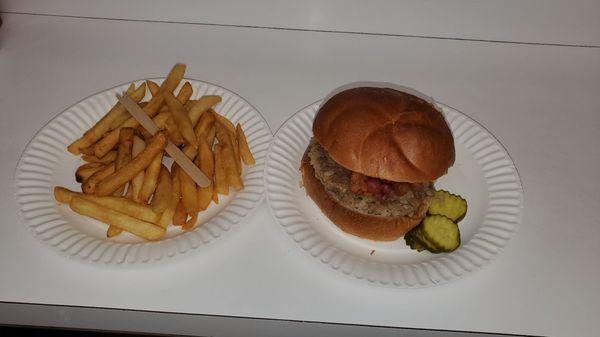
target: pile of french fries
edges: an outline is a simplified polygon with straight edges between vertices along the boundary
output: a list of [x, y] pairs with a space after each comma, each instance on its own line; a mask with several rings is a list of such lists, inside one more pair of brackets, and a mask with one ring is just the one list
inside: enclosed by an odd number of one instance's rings
[[[242, 163], [251, 167], [255, 162], [240, 124], [235, 125], [212, 108], [222, 100], [220, 96], [208, 95], [192, 101], [193, 90], [190, 82], [185, 82], [177, 94], [173, 93], [185, 76], [185, 64], [176, 64], [161, 85], [148, 80], [136, 88], [132, 83], [124, 94], [136, 102], [161, 130], [152, 135], [137, 122], [120, 103], [116, 103], [98, 122], [66, 149], [74, 155], [80, 155], [85, 163], [76, 169], [75, 178], [81, 185], [82, 192], [77, 192], [58, 186], [54, 189], [55, 199], [61, 203], [67, 203], [73, 211], [108, 224], [107, 237], [114, 237], [125, 231], [148, 240], [157, 240], [163, 237], [169, 224], [180, 226], [182, 230], [191, 230], [197, 225], [198, 213], [208, 208], [211, 202], [219, 204], [219, 194], [228, 195], [231, 188], [238, 190], [243, 189]], [[213, 183], [207, 187], [199, 187], [175, 161], [169, 170], [163, 162], [166, 156], [165, 149], [169, 141], [178, 147]], [[150, 100], [144, 101], [147, 89], [150, 93]]]

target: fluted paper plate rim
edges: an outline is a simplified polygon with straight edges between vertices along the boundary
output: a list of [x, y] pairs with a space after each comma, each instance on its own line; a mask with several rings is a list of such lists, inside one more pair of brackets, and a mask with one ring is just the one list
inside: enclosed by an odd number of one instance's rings
[[114, 266], [152, 265], [190, 252], [206, 249], [230, 234], [247, 217], [251, 215], [264, 198], [264, 163], [272, 134], [268, 124], [259, 111], [240, 95], [226, 88], [209, 82], [186, 78], [180, 84], [189, 81], [194, 90], [193, 99], [205, 94], [221, 94], [224, 100], [217, 106], [218, 112], [241, 124], [247, 134], [248, 142], [256, 160], [256, 165], [244, 171], [245, 189], [238, 192], [205, 223], [191, 231], [153, 242], [122, 243], [93, 237], [71, 226], [62, 215], [67, 206], [58, 204], [54, 201], [52, 188], [60, 183], [51, 180], [58, 170], [68, 170], [74, 177], [75, 167], [65, 167], [56, 161], [71, 155], [66, 150], [66, 146], [96, 122], [116, 101], [115, 93], [124, 91], [130, 83], [139, 84], [147, 80], [161, 81], [165, 78], [158, 77], [127, 82], [91, 95], [70, 106], [57, 115], [36, 132], [23, 151], [14, 173], [14, 193], [21, 221], [31, 234], [46, 246], [70, 258], [99, 265]]
[[384, 263], [370, 260], [364, 256], [358, 256], [346, 250], [331, 238], [327, 238], [316, 230], [315, 220], [302, 213], [293, 195], [303, 190], [298, 181], [285, 181], [296, 177], [292, 170], [300, 171], [294, 164], [300, 161], [307, 144], [295, 144], [289, 139], [282, 141], [283, 133], [293, 125], [297, 128], [293, 133], [295, 137], [307, 143], [312, 133], [312, 120], [323, 100], [318, 100], [295, 113], [282, 124], [276, 132], [269, 148], [264, 174], [268, 207], [284, 233], [310, 258], [348, 278], [372, 285], [394, 288], [422, 288], [444, 284], [471, 274], [488, 264], [497, 257], [520, 227], [523, 205], [523, 189], [517, 169], [506, 149], [491, 132], [467, 115], [443, 103], [434, 102], [444, 115], [457, 143], [464, 145], [480, 166], [487, 185], [488, 201], [484, 219], [473, 236], [453, 253], [435, 255], [425, 252], [431, 256], [425, 261], [414, 263]]

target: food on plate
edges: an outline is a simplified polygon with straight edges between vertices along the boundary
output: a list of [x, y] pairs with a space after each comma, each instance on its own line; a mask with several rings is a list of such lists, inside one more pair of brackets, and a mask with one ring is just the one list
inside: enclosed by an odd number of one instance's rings
[[87, 194], [94, 194], [98, 183], [102, 181], [115, 172], [115, 163], [111, 163], [96, 172], [90, 177], [83, 182], [82, 187], [82, 191]]
[[[133, 144], [134, 130], [131, 128], [122, 128], [119, 134], [119, 140], [117, 152], [117, 156], [115, 164], [115, 169], [120, 170], [124, 166], [131, 161], [132, 157], [133, 149]], [[121, 196], [125, 190], [125, 185], [121, 185], [113, 194], [117, 196]]]
[[161, 164], [159, 175], [157, 180], [156, 187], [152, 201], [151, 206], [154, 211], [158, 213], [164, 212], [169, 206], [171, 202], [172, 195], [172, 191], [173, 187], [170, 174], [168, 170], [165, 166]]
[[450, 219], [442, 215], [429, 215], [425, 217], [420, 225], [414, 228], [405, 235], [405, 240], [408, 246], [418, 251], [427, 250], [433, 253], [452, 252], [460, 246], [460, 232], [457, 224]]
[[213, 182], [214, 188], [218, 194], [227, 195], [229, 194], [229, 186], [227, 182], [227, 174], [225, 166], [223, 160], [223, 145], [219, 142], [214, 149], [215, 173], [215, 177]]
[[[59, 186], [54, 188], [56, 202], [68, 204], [73, 211], [108, 224], [107, 237], [111, 238], [125, 231], [148, 240], [157, 240], [164, 236], [169, 225], [174, 224], [185, 230], [191, 230], [198, 225], [198, 213], [207, 209], [211, 202], [218, 203], [218, 192], [229, 195], [230, 189], [243, 190], [243, 176], [242, 162], [250, 167], [255, 163], [247, 143], [245, 134], [238, 123], [237, 130], [231, 121], [214, 110], [221, 100], [219, 95], [207, 95], [192, 99], [194, 94], [192, 86], [189, 82], [182, 83], [186, 67], [182, 64], [176, 64], [161, 84], [149, 80], [137, 86], [131, 84], [123, 94], [129, 97], [155, 124], [157, 128], [144, 124], [153, 130], [147, 130], [118, 102], [94, 125], [79, 138], [68, 146], [67, 151], [80, 156], [84, 163], [75, 171], [75, 180], [80, 183], [83, 193], [71, 191]], [[214, 183], [206, 187], [199, 187], [191, 176], [198, 181], [192, 170], [201, 171]], [[169, 172], [165, 164], [173, 161], [165, 149], [176, 159]], [[185, 156], [175, 149], [174, 145], [180, 147]], [[220, 165], [218, 171], [215, 163], [218, 158]], [[185, 155], [191, 160], [186, 163]], [[218, 182], [220, 187], [212, 186]]]
[[238, 123], [236, 127], [236, 131], [237, 137], [239, 144], [240, 154], [244, 164], [249, 165], [253, 165], [255, 164], [255, 160], [250, 150], [245, 136], [239, 123]]
[[405, 235], [406, 244], [413, 249], [418, 251], [427, 250], [433, 253], [451, 252], [460, 246], [460, 231], [457, 223], [464, 217], [467, 211], [467, 203], [465, 199], [458, 195], [452, 194], [444, 190], [437, 190], [431, 199], [427, 212], [428, 214], [424, 219], [420, 225], [414, 228]]
[[345, 232], [364, 238], [379, 241], [391, 241], [399, 238], [421, 223], [426, 214], [435, 191], [434, 181], [445, 174], [454, 163], [455, 153], [453, 136], [442, 114], [433, 104], [408, 93], [389, 88], [359, 87], [342, 91], [332, 96], [321, 106], [314, 119], [313, 128], [314, 135], [305, 152], [301, 165], [303, 184], [307, 193], [330, 220]]
[[460, 196], [450, 193], [444, 190], [437, 190], [431, 200], [430, 205], [428, 209], [428, 214], [433, 214], [442, 215], [450, 219], [455, 222], [460, 221], [465, 215], [467, 211], [467, 201]]
[[[128, 190], [128, 197], [137, 202], [141, 201], [139, 200], [139, 193], [141, 189], [144, 179], [145, 175], [145, 171], [142, 166], [140, 171], [136, 173], [131, 180], [131, 189]], [[138, 136], [134, 136], [133, 140], [132, 157], [140, 160], [143, 158], [139, 156], [145, 148], [147, 143]], [[151, 155], [148, 155], [142, 159], [149, 159]], [[161, 154], [163, 149], [157, 149], [157, 153], [159, 150]], [[127, 179], [122, 186], [128, 181]], [[145, 166], [145, 163], [141, 165]]]
[[142, 185], [138, 194], [138, 199], [143, 203], [148, 203], [157, 186], [158, 179], [161, 169], [163, 156], [163, 152], [159, 152], [154, 158], [150, 164], [146, 169], [144, 175], [144, 179]]
[[191, 120], [190, 119], [182, 104], [172, 94], [167, 92], [164, 95], [172, 117], [175, 122], [177, 128], [187, 142], [197, 148], [197, 139], [194, 132]]
[[116, 197], [112, 196], [100, 197], [93, 195], [88, 195], [72, 191], [62, 187], [55, 187], [54, 194], [56, 200], [63, 203], [70, 203], [72, 198], [75, 197], [82, 198], [125, 214], [136, 218], [142, 220], [154, 223], [158, 220], [159, 214], [154, 211], [151, 207], [133, 201], [122, 197]]
[[197, 193], [196, 189], [196, 185], [190, 176], [182, 170], [177, 167], [176, 173], [178, 176], [180, 184], [182, 203], [187, 214], [196, 214], [198, 211]]
[[[91, 128], [85, 132], [83, 136], [67, 147], [68, 151], [76, 155], [80, 153], [82, 148], [87, 148], [103, 137], [106, 132], [110, 130], [110, 127], [114, 120], [118, 119], [121, 115], [128, 115], [124, 107], [117, 103], [113, 107], [104, 117]], [[145, 92], [145, 85], [142, 84], [139, 88], [134, 90], [131, 85], [126, 93], [135, 101], [138, 102], [143, 99]], [[103, 156], [96, 156], [98, 157], [104, 157]]]
[[150, 222], [144, 221], [114, 210], [91, 201], [78, 197], [73, 197], [69, 204], [70, 208], [77, 213], [87, 216], [112, 225], [126, 231], [148, 240], [156, 240], [161, 238], [165, 234], [165, 229]]
[[87, 163], [82, 165], [76, 170], [76, 174], [75, 174], [77, 182], [81, 183], [86, 180], [92, 175], [96, 172], [104, 167], [105, 165], [101, 163]]
[[[111, 194], [122, 185], [133, 179], [150, 165], [155, 156], [163, 151], [166, 145], [167, 137], [164, 132], [158, 132], [153, 138], [149, 144], [143, 148], [143, 150], [128, 163], [98, 183], [95, 193], [98, 195], [103, 196]], [[134, 153], [136, 144], [134, 136]], [[134, 193], [140, 192], [134, 188]], [[137, 201], [135, 194], [134, 195], [133, 199]]]
[[100, 158], [98, 158], [93, 155], [85, 155], [85, 153], [82, 157], [83, 160], [90, 163], [108, 163], [112, 162], [116, 159], [117, 155], [117, 151], [109, 151], [104, 157]]

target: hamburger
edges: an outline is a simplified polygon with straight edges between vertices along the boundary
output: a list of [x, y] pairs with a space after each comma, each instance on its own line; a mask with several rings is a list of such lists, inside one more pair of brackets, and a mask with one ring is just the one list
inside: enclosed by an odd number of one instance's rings
[[434, 189], [434, 181], [445, 173], [454, 162], [455, 156], [453, 136], [442, 114], [430, 102], [408, 93], [390, 88], [358, 87], [339, 92], [328, 99], [318, 110], [313, 123], [313, 136], [301, 161], [302, 179], [306, 192], [327, 217], [342, 230], [350, 234], [371, 240], [384, 241], [396, 240], [421, 222], [426, 214]]

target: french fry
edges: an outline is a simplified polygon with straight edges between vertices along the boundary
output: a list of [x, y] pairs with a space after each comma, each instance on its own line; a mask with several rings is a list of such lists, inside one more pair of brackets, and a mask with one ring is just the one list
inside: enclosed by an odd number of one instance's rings
[[[130, 116], [128, 112], [124, 110], [119, 116], [112, 121], [109, 130], [113, 130], [117, 128], [122, 124], [128, 119], [130, 118]], [[143, 98], [145, 97], [146, 89], [146, 84], [142, 83], [135, 91], [134, 95], [138, 96]], [[139, 103], [142, 104], [146, 104], [144, 103]]]
[[235, 164], [236, 160], [232, 144], [223, 144], [222, 151], [222, 165], [224, 166], [227, 178], [228, 185], [238, 190], [243, 188], [243, 183], [240, 176], [240, 173], [237, 169]]
[[111, 163], [100, 170], [96, 172], [86, 180], [84, 182], [82, 186], [82, 191], [87, 194], [94, 194], [96, 190], [98, 184], [104, 179], [114, 173], [115, 169], [115, 164]]
[[189, 231], [195, 228], [198, 218], [198, 214], [196, 213], [192, 213], [194, 214], [190, 214], [190, 219], [185, 222], [182, 226], [182, 230], [187, 231]]
[[158, 93], [160, 89], [160, 86], [155, 82], [151, 80], [146, 80], [146, 83], [149, 90], [152, 96], [156, 96]]
[[191, 215], [198, 212], [198, 206], [196, 186], [192, 179], [188, 176], [185, 172], [181, 171], [180, 180], [181, 178], [181, 187], [182, 201], [185, 209], [187, 213]]
[[192, 123], [192, 125], [196, 125], [203, 114], [221, 101], [223, 99], [219, 96], [215, 95], [205, 95], [199, 99], [189, 108], [189, 112], [188, 114]]
[[196, 148], [189, 144], [186, 144], [183, 149], [182, 151], [190, 160], [194, 160], [196, 158], [197, 152], [197, 148]]
[[[133, 141], [134, 133], [133, 128], [122, 128], [119, 132], [119, 143], [117, 153], [117, 159], [115, 163], [115, 170], [119, 170], [124, 166], [131, 161], [132, 157], [133, 147]], [[107, 231], [107, 238], [112, 238], [122, 233], [122, 229], [115, 226], [109, 224]], [[117, 196], [121, 196], [125, 190], [127, 183], [126, 183], [113, 192], [113, 195]], [[131, 200], [131, 197], [127, 198]], [[130, 185], [130, 190], [132, 190]]]
[[[185, 101], [184, 107], [186, 111], [189, 111], [190, 109], [198, 100], [188, 99], [186, 103]], [[167, 105], [163, 105], [159, 111], [159, 113], [166, 112], [168, 113], [169, 112], [169, 108]], [[178, 97], [179, 100], [182, 101], [179, 97], [180, 97], [179, 94], [175, 97]]]
[[197, 148], [197, 142], [191, 121], [188, 115], [185, 111], [183, 106], [169, 91], [164, 93], [165, 100], [170, 109], [171, 115], [184, 139]]
[[146, 170], [144, 175], [144, 179], [140, 190], [138, 195], [138, 199], [143, 203], [147, 203], [154, 192], [156, 188], [159, 175], [160, 174], [163, 155], [162, 151], [161, 153], [157, 154], [151, 163]]
[[[160, 113], [153, 118], [153, 121], [160, 130], [166, 129], [169, 135], [169, 139], [176, 145], [180, 145], [184, 143], [184, 140], [177, 128], [175, 123], [170, 116], [169, 110], [168, 106], [163, 106]], [[186, 82], [182, 87], [177, 95], [177, 99], [183, 104], [186, 104], [193, 93], [190, 82]], [[138, 126], [138, 131], [142, 134], [145, 139], [151, 137], [150, 133], [145, 130], [142, 126]], [[156, 83], [152, 82], [151, 92], [155, 95], [158, 93], [159, 88]]]
[[134, 130], [131, 128], [124, 128], [120, 130], [119, 145], [117, 151], [116, 164], [116, 168], [119, 169], [129, 162], [132, 158], [133, 141], [134, 135]]
[[[161, 112], [152, 118], [153, 121], [159, 130], [165, 130], [166, 119], [167, 120], [169, 116], [168, 110], [167, 111]], [[136, 129], [137, 133], [140, 134], [143, 139], [147, 141], [148, 140], [152, 138], [152, 134], [146, 130], [143, 126], [139, 125], [138, 125]]]
[[116, 236], [122, 233], [123, 230], [120, 228], [109, 224], [106, 235], [108, 239]]
[[185, 208], [181, 199], [176, 206], [172, 221], [173, 225], [178, 226], [183, 226], [185, 223], [187, 219], [187, 213], [185, 212]]
[[[86, 148], [97, 142], [110, 128], [112, 122], [120, 116], [126, 113], [125, 109], [118, 101], [109, 112], [103, 117], [91, 128], [85, 132], [83, 136], [68, 146], [67, 150], [74, 154], [79, 154], [83, 148]], [[143, 93], [145, 93], [145, 86], [142, 94], [142, 90], [133, 90], [129, 91], [132, 87], [130, 87], [125, 94], [129, 96], [136, 102], [138, 102], [144, 97]], [[103, 156], [97, 156], [102, 158]]]
[[235, 127], [231, 121], [225, 117], [215, 112], [215, 116], [218, 123], [224, 126], [231, 134], [235, 134]]
[[[153, 122], [156, 124], [157, 128], [162, 130], [165, 129], [167, 121], [170, 116], [169, 111], [164, 111], [166, 112], [161, 112], [153, 118]], [[142, 126], [139, 126], [138, 129], [142, 129], [147, 132]]]
[[169, 111], [169, 115], [165, 123], [165, 130], [166, 128], [168, 135], [169, 133], [169, 138], [173, 143], [177, 145], [181, 145], [185, 143], [185, 140], [180, 131], [178, 126], [175, 121], [171, 113]]
[[236, 136], [236, 134], [231, 134], [233, 135], [230, 135], [232, 146], [235, 163], [235, 168], [238, 175], [241, 176], [242, 172], [242, 162], [238, 144]]
[[112, 193], [120, 186], [124, 184], [146, 168], [152, 161], [156, 155], [164, 150], [167, 142], [167, 136], [162, 132], [157, 132], [150, 142], [142, 152], [123, 167], [98, 183], [96, 191], [97, 195], [104, 196]]
[[94, 145], [90, 146], [89, 147], [80, 149], [80, 153], [86, 155], [91, 155], [95, 156], [94, 151]]
[[94, 155], [99, 158], [103, 157], [117, 145], [119, 140], [119, 135], [120, 129], [115, 129], [106, 134], [106, 136], [100, 140], [93, 146], [94, 150]]
[[166, 228], [169, 224], [173, 222], [174, 216], [176, 212], [177, 207], [180, 201], [180, 187], [179, 178], [175, 175], [171, 173], [171, 182], [172, 188], [171, 192], [172, 192], [168, 208], [163, 212], [159, 221], [159, 226]]
[[216, 132], [216, 136], [219, 142], [232, 150], [232, 159], [227, 163], [233, 165], [234, 168], [238, 175], [241, 175], [241, 163], [239, 153], [236, 153], [235, 150], [237, 146], [235, 139], [235, 132], [231, 134], [230, 130], [222, 123], [218, 122], [215, 125]]
[[[120, 130], [119, 137], [119, 143], [117, 153], [117, 157], [115, 163], [115, 169], [119, 170], [129, 162], [131, 161], [132, 157], [133, 138], [134, 132], [132, 128], [124, 128]], [[123, 194], [126, 185], [123, 185], [114, 192], [114, 195], [119, 196]]]
[[198, 212], [197, 207], [198, 205], [196, 191], [196, 184], [186, 172], [181, 169], [176, 165], [174, 165], [172, 171], [178, 176], [180, 185], [181, 197], [182, 203], [187, 214], [192, 214]]
[[[94, 146], [95, 150], [95, 155], [98, 157], [102, 157], [116, 145], [118, 141], [118, 129], [126, 127], [130, 127], [134, 128], [140, 125], [135, 118], [131, 117], [121, 125], [110, 132]], [[185, 65], [181, 64], [176, 64], [160, 87], [160, 91], [165, 92], [171, 92], [176, 88], [183, 77], [185, 70]], [[149, 117], [154, 117], [158, 112], [164, 103], [164, 97], [162, 94], [154, 97], [142, 107], [144, 111]]]
[[239, 150], [241, 158], [245, 164], [251, 166], [255, 165], [255, 159], [252, 154], [248, 145], [246, 137], [242, 129], [240, 124], [238, 123], [236, 127], [236, 135], [238, 143]]
[[106, 164], [115, 161], [117, 156], [117, 151], [109, 151], [106, 155], [100, 158], [97, 157], [92, 155], [83, 155], [82, 158], [85, 161], [89, 163], [101, 163]]
[[206, 139], [202, 137], [199, 137], [198, 156], [197, 154], [198, 165], [201, 171], [208, 177], [212, 177], [214, 173], [214, 158], [213, 153]]
[[215, 145], [214, 150], [215, 169], [214, 188], [218, 194], [227, 195], [229, 194], [229, 187], [228, 183], [227, 174], [223, 161], [223, 144], [219, 143]]
[[58, 186], [54, 188], [54, 196], [57, 201], [63, 203], [69, 203], [73, 197], [79, 197], [93, 202], [138, 219], [154, 223], [158, 221], [159, 217], [159, 213], [153, 211], [151, 207], [137, 203], [122, 197], [118, 197], [110, 196], [100, 197], [92, 195], [88, 195], [77, 192], [71, 191], [63, 187]]
[[[174, 144], [179, 145], [184, 144], [185, 141], [178, 127], [169, 110], [167, 109], [168, 116], [165, 125], [166, 130], [169, 134], [169, 138]], [[190, 83], [186, 81], [178, 93], [176, 97], [179, 102], [184, 105], [188, 102], [193, 93], [192, 87]], [[164, 107], [168, 109], [168, 105]]]
[[[139, 195], [144, 179], [146, 171], [142, 170], [135, 175], [131, 181], [130, 185], [132, 192], [131, 196], [133, 201], [140, 202]], [[134, 159], [143, 151], [147, 144], [140, 138], [134, 135], [133, 139], [132, 158]]]
[[211, 145], [207, 135], [209, 134], [209, 130], [214, 127], [215, 121], [215, 115], [211, 112], [207, 112], [209, 113], [204, 113], [200, 118], [194, 129], [195, 134], [198, 138], [202, 137], [206, 138], [210, 145]]
[[193, 93], [193, 89], [189, 81], [186, 81], [179, 91], [176, 97], [180, 102], [183, 105], [185, 105], [191, 97]]
[[130, 83], [130, 84], [126, 90], [126, 94], [130, 94], [134, 92], [135, 88], [135, 84], [134, 83]]
[[[109, 129], [111, 131], [117, 129], [132, 117], [127, 113], [118, 117], [111, 125]], [[138, 104], [143, 105], [146, 103], [144, 102]]]
[[203, 211], [207, 209], [212, 199], [213, 191], [213, 186], [211, 185], [207, 187], [198, 187], [197, 190], [198, 210]]
[[161, 85], [158, 93], [152, 97], [148, 103], [143, 109], [149, 117], [153, 117], [157, 114], [164, 103], [165, 99], [164, 94], [171, 94], [179, 84], [179, 83], [183, 78], [186, 68], [184, 64], [178, 63], [171, 70], [167, 77]]
[[103, 168], [105, 165], [101, 163], [86, 163], [77, 168], [75, 175], [77, 183], [82, 183], [90, 177], [96, 172]]
[[146, 221], [140, 220], [98, 204], [80, 197], [72, 197], [69, 205], [72, 210], [79, 214], [91, 217], [105, 223], [109, 223], [133, 234], [148, 240], [159, 240], [165, 233], [165, 229]]
[[171, 202], [173, 190], [171, 175], [165, 166], [161, 164], [156, 189], [153, 196], [151, 206], [153, 210], [157, 213], [161, 213], [165, 211], [169, 206]]
[[208, 130], [206, 135], [205, 138], [209, 146], [212, 148], [213, 144], [214, 144], [214, 140], [216, 136], [216, 128], [214, 123]]
[[172, 93], [177, 87], [182, 79], [183, 79], [186, 68], [186, 65], [181, 63], [177, 63], [171, 70], [164, 81], [162, 82], [161, 86], [161, 90]]

